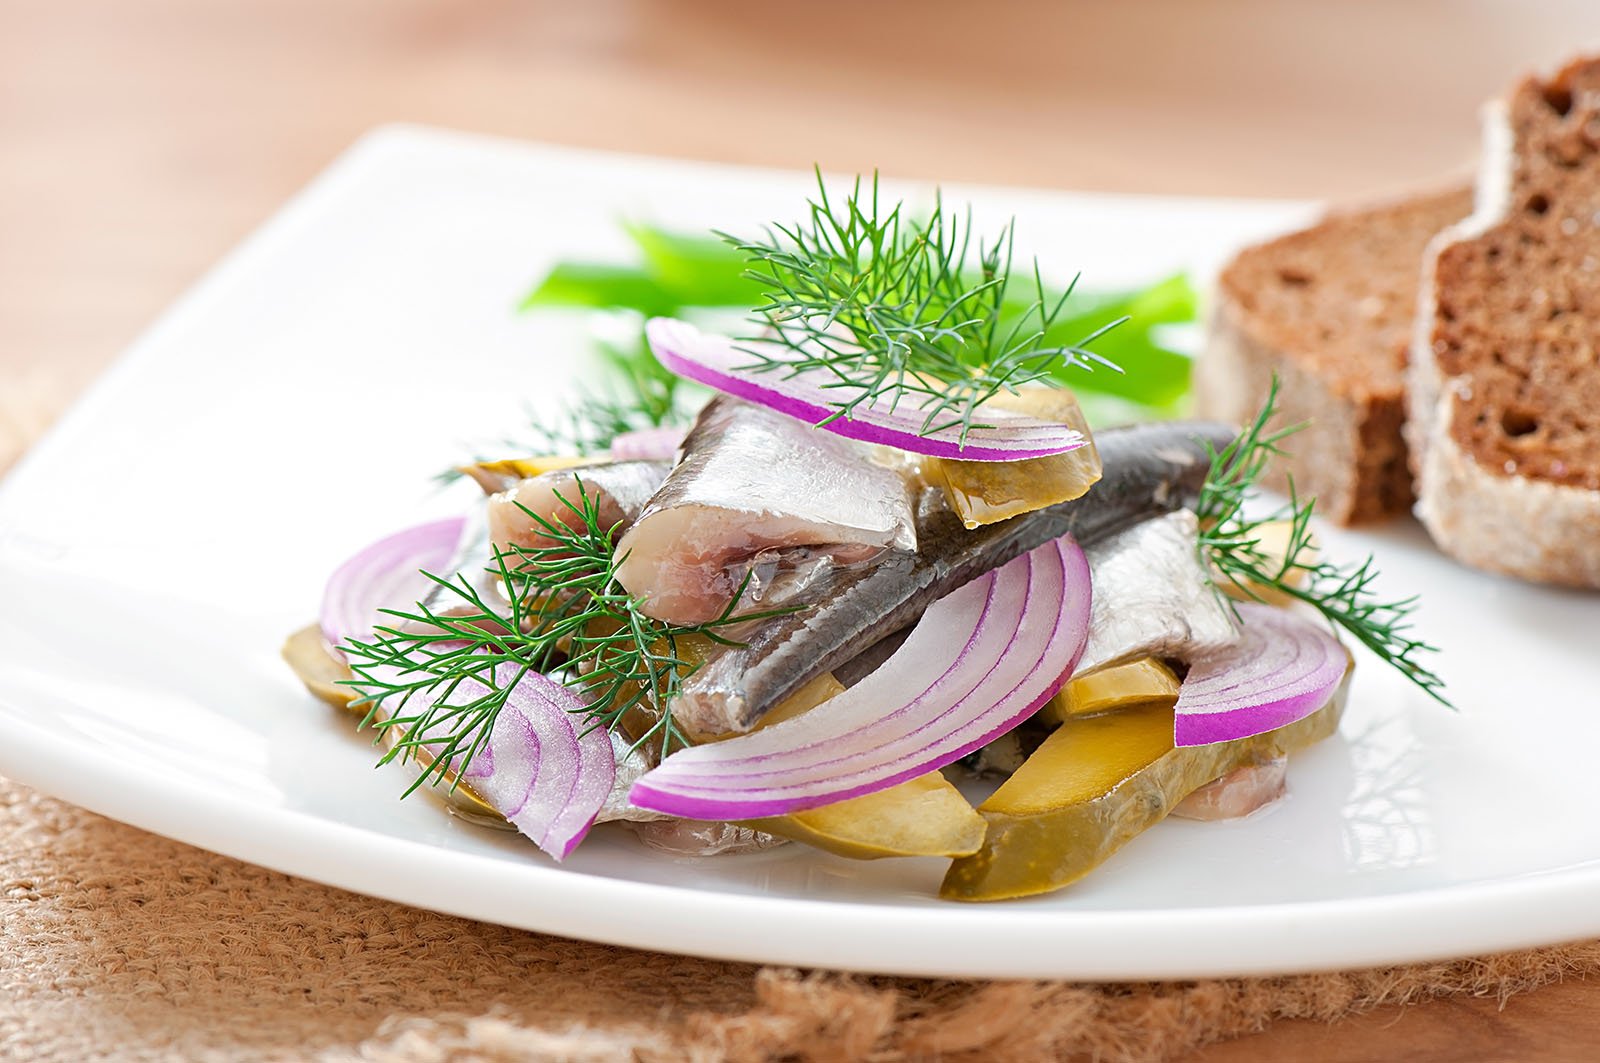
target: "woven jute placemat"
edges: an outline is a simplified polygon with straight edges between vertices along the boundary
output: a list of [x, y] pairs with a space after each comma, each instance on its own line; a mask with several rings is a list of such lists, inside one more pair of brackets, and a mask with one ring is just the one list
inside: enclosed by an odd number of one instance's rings
[[603, 946], [457, 919], [317, 885], [153, 836], [0, 779], [0, 1059], [164, 1059], [489, 1060], [1029, 1060], [1083, 1056], [1107, 1061], [1172, 1059], [1208, 1042], [1248, 1033], [1286, 1016], [1332, 1019], [1385, 1004], [1453, 994], [1512, 994], [1569, 974], [1600, 972], [1600, 943], [1530, 951], [1486, 959], [1317, 976], [1095, 986], [1061, 982], [986, 983], [851, 976], [761, 968]]

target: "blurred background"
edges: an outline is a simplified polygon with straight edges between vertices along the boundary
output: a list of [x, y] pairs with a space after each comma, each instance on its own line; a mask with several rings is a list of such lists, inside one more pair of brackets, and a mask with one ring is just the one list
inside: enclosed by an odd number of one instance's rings
[[899, 176], [1135, 192], [1344, 199], [1386, 194], [1470, 168], [1476, 151], [1478, 105], [1520, 75], [1600, 40], [1600, 0], [1362, 0], [1142, 0], [1138, 2], [833, 0], [781, 4], [694, 0], [0, 0], [0, 469], [170, 300], [364, 130], [395, 119], [600, 148], [843, 171], [881, 170]]

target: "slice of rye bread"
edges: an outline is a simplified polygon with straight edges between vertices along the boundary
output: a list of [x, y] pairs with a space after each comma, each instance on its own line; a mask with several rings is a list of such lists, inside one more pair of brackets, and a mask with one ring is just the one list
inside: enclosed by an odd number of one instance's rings
[[1198, 413], [1242, 423], [1255, 415], [1265, 400], [1273, 373], [1280, 379], [1281, 424], [1305, 423], [1306, 428], [1285, 442], [1290, 460], [1273, 463], [1267, 483], [1282, 490], [1291, 474], [1299, 494], [1316, 496], [1318, 514], [1344, 524], [1375, 520], [1407, 511], [1414, 497], [1402, 434], [1404, 367], [1414, 328], [1421, 259], [1430, 238], [1472, 210], [1472, 189], [1463, 185], [1366, 208], [1335, 212], [1311, 227], [1243, 250], [1225, 268], [1219, 278], [1204, 351], [1194, 371]]
[[1576, 586], [1600, 587], [1600, 56], [1574, 61], [1549, 80], [1526, 79], [1505, 99], [1487, 107], [1477, 212], [1433, 241], [1426, 257], [1409, 376], [1410, 419], [1407, 431], [1419, 488], [1418, 514], [1442, 550], [1470, 565], [1531, 580]]

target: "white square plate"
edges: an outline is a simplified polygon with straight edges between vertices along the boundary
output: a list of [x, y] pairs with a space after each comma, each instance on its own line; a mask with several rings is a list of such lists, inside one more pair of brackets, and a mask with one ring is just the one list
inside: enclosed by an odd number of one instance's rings
[[[464, 506], [467, 495], [436, 492], [429, 477], [473, 441], [497, 437], [569, 384], [585, 342], [580, 318], [513, 313], [517, 300], [557, 257], [623, 254], [617, 219], [638, 216], [681, 228], [743, 227], [796, 214], [810, 176], [598, 154], [393, 128], [368, 137], [173, 308], [0, 486], [0, 772], [118, 819], [239, 858], [373, 895], [510, 925], [650, 948], [759, 961], [922, 974], [1143, 979], [1330, 968], [1478, 952], [1600, 934], [1600, 771], [1600, 598], [1482, 576], [1438, 557], [1415, 526], [1326, 537], [1336, 556], [1376, 551], [1388, 590], [1423, 594], [1419, 625], [1444, 650], [1439, 662], [1461, 711], [1440, 709], [1370, 659], [1362, 659], [1342, 734], [1293, 760], [1288, 800], [1245, 822], [1160, 824], [1080, 885], [1046, 898], [979, 908], [936, 901], [942, 861], [852, 862], [794, 846], [751, 856], [676, 861], [643, 850], [626, 834], [600, 829], [561, 867], [515, 837], [481, 831], [447, 816], [428, 798], [397, 801], [404, 773], [372, 770], [375, 751], [340, 718], [304, 694], [277, 656], [282, 637], [311, 618], [330, 567], [380, 533]], [[1097, 288], [1145, 281], [1181, 267], [1205, 276], [1232, 247], [1306, 217], [1304, 205], [1092, 196], [984, 188], [946, 188], [990, 221], [1014, 214], [1029, 246]]]

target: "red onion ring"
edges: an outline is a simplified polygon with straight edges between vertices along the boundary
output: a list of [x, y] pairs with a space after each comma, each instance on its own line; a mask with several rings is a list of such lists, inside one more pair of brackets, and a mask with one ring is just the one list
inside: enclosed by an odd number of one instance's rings
[[1175, 708], [1175, 741], [1178, 746], [1202, 745], [1248, 737], [1291, 724], [1327, 704], [1344, 675], [1350, 658], [1338, 640], [1321, 626], [1281, 608], [1253, 603], [1238, 604], [1242, 628], [1239, 640], [1227, 648], [1194, 661], [1180, 689]]
[[1046, 544], [957, 589], [929, 608], [901, 647], [881, 667], [852, 688], [803, 715], [749, 735], [676, 752], [632, 786], [629, 800], [638, 807], [696, 819], [735, 820], [785, 814], [880, 790], [951, 763], [1027, 719], [1062, 686], [1083, 650], [1089, 622], [1090, 589], [1088, 564], [1075, 541], [1065, 538]]
[[622, 433], [613, 439], [609, 448], [609, 455], [613, 461], [674, 461], [686, 434], [686, 428], [665, 426]]
[[1012, 461], [1063, 453], [1083, 446], [1088, 441], [1075, 429], [1004, 411], [987, 414], [995, 423], [992, 427], [972, 427], [963, 441], [959, 427], [951, 426], [923, 435], [924, 416], [913, 408], [895, 409], [885, 402], [861, 405], [848, 417], [835, 417], [839, 392], [837, 378], [818, 370], [788, 374], [780, 370], [758, 371], [749, 367], [755, 359], [726, 338], [705, 333], [680, 320], [655, 317], [647, 323], [647, 335], [652, 351], [668, 370], [736, 397], [768, 407], [838, 435], [929, 456], [974, 461]]
[[344, 655], [339, 647], [351, 640], [371, 640], [382, 608], [404, 608], [421, 599], [432, 585], [422, 571], [444, 572], [455, 559], [467, 521], [460, 516], [411, 527], [374, 542], [341, 564], [330, 576], [324, 591], [320, 619], [321, 632], [329, 648], [342, 659]]

